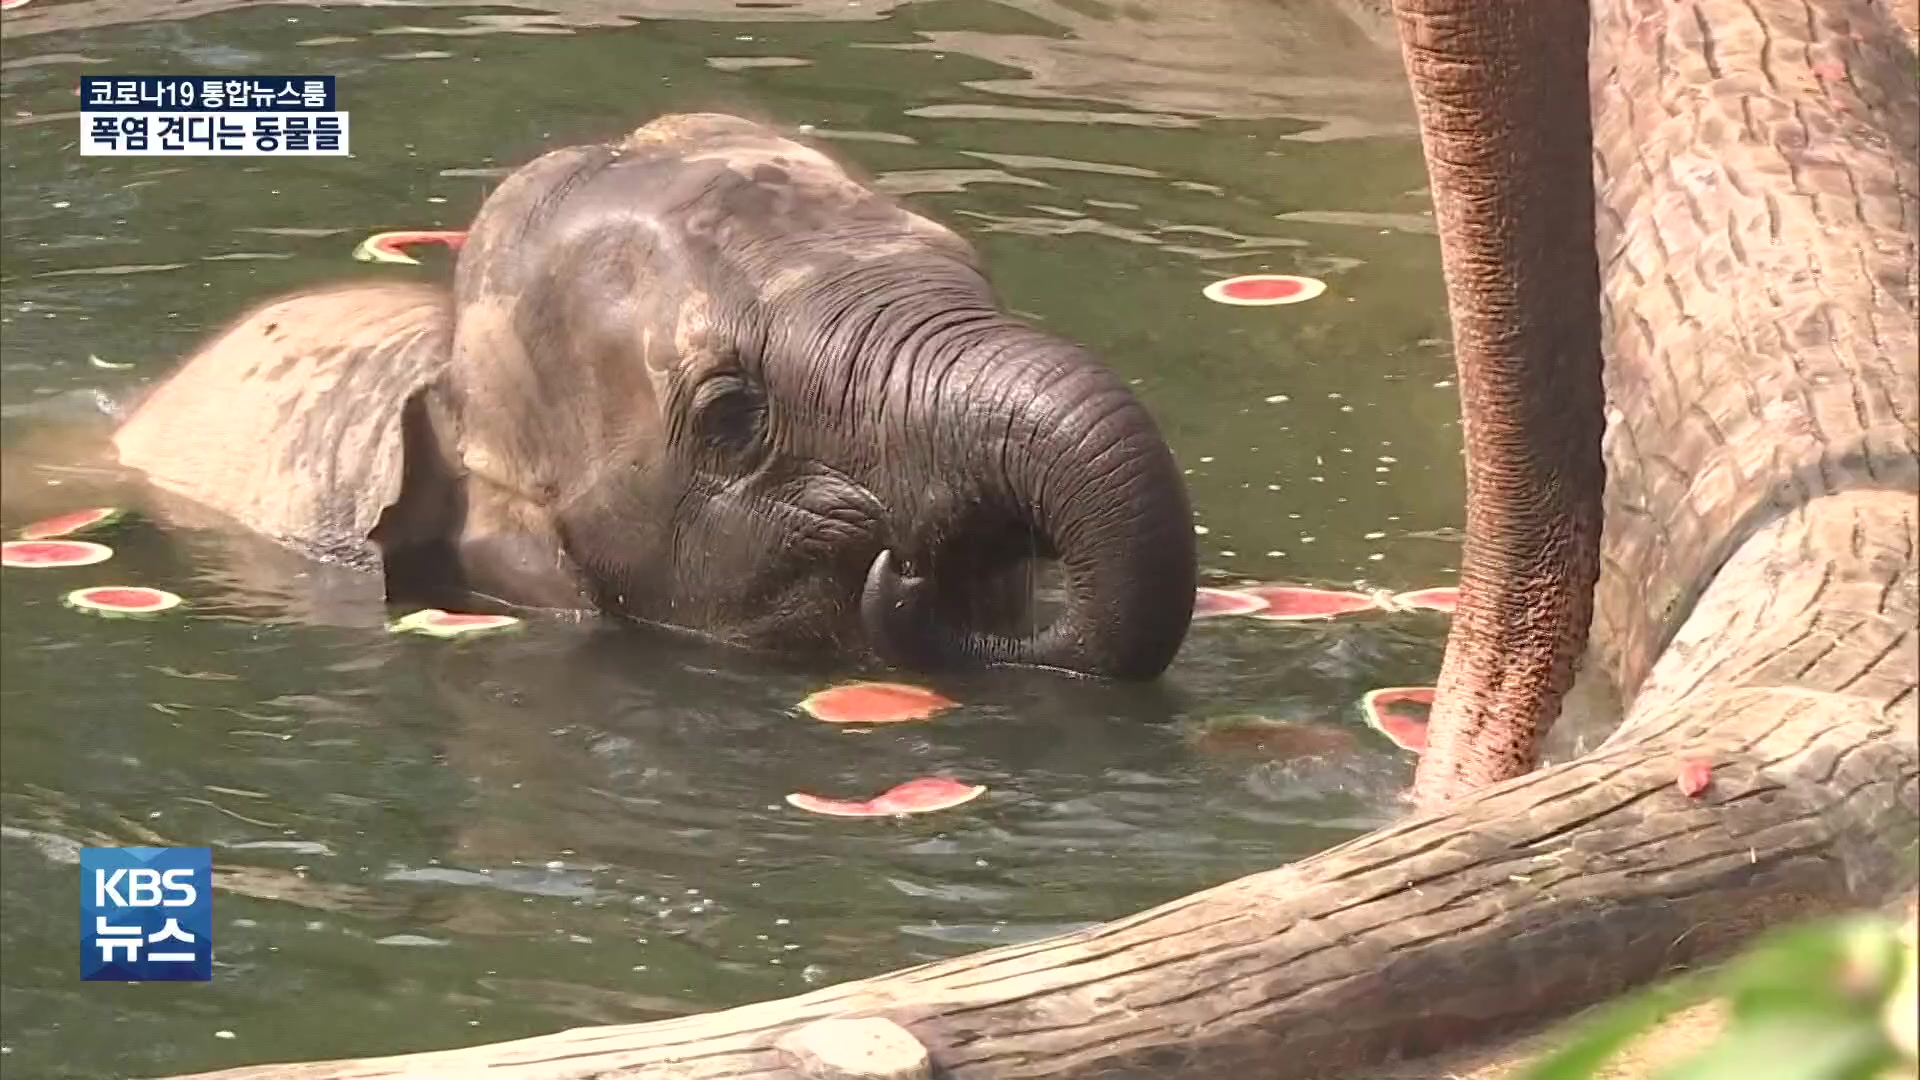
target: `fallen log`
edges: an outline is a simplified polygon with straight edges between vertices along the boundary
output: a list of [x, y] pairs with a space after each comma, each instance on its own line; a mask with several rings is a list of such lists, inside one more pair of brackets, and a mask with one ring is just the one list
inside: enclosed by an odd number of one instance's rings
[[1886, 904], [1920, 879], [1920, 511], [1920, 340], [1915, 329], [1919, 109], [1909, 39], [1869, 0], [1600, 0], [1594, 5], [1593, 96], [1612, 422], [1605, 553], [1588, 678], [1609, 678], [1629, 711], [1600, 747], [1289, 866], [1238, 880], [1097, 928], [697, 1017], [575, 1030], [488, 1046], [363, 1060], [238, 1068], [202, 1077], [290, 1080], [485, 1075], [520, 1080], [625, 1076], [686, 1078], [903, 1077], [1001, 1078], [1216, 1077], [1244, 1069], [1273, 1080], [1344, 1075], [1526, 1030], [1679, 968], [1716, 960], [1760, 930], [1809, 913]]
[[[1422, 816], [1279, 870], [1251, 876], [1089, 931], [947, 960], [790, 999], [667, 1021], [583, 1029], [478, 1048], [354, 1061], [244, 1068], [206, 1075], [231, 1080], [492, 1076], [519, 1080], [598, 1077], [781, 1078], [803, 1076], [780, 1040], [823, 1020], [880, 1017], [912, 1036], [942, 1077], [1202, 1077], [1248, 1068], [1265, 1077], [1323, 1077], [1515, 1031], [1735, 947], [1757, 929], [1809, 912], [1882, 902], [1912, 880], [1920, 748], [1915, 746], [1915, 519], [1910, 498], [1890, 493], [1852, 493], [1825, 498], [1774, 522], [1727, 565], [1658, 674], [1696, 691], [1636, 712], [1598, 751], [1482, 792], [1445, 814]], [[1710, 785], [1691, 798], [1676, 783], [1683, 762], [1710, 762]], [[1747, 635], [1769, 606], [1794, 614]]]

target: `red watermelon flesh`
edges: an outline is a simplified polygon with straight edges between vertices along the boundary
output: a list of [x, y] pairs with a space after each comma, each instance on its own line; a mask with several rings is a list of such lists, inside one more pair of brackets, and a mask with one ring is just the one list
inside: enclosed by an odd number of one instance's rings
[[1258, 300], [1272, 300], [1290, 298], [1304, 291], [1306, 287], [1302, 282], [1288, 277], [1252, 277], [1233, 281], [1223, 285], [1221, 292], [1235, 299]]
[[1266, 607], [1251, 617], [1266, 621], [1295, 621], [1325, 619], [1377, 608], [1377, 600], [1369, 594], [1295, 586], [1266, 586], [1244, 589], [1246, 593], [1263, 600]]
[[124, 613], [137, 614], [164, 611], [180, 605], [182, 599], [173, 593], [141, 586], [103, 586], [75, 590], [64, 597], [69, 606], [102, 613]]
[[0, 545], [0, 565], [19, 568], [53, 568], [87, 566], [102, 562], [111, 557], [113, 551], [105, 545], [84, 541], [56, 539], [8, 541]]
[[930, 812], [955, 807], [974, 799], [987, 789], [981, 785], [971, 785], [940, 777], [921, 777], [898, 785], [872, 799], [863, 801], [833, 799], [805, 793], [790, 793], [785, 800], [797, 808], [822, 815], [846, 817], [881, 817]]
[[408, 247], [419, 244], [440, 243], [454, 250], [460, 249], [466, 237], [465, 231], [427, 230], [403, 230], [378, 233], [367, 237], [354, 251], [355, 258], [365, 261], [378, 261], [408, 264], [417, 264], [417, 260], [406, 251]]
[[1399, 606], [1447, 612], [1455, 612], [1457, 601], [1457, 587], [1438, 587], [1396, 594], [1393, 598], [1394, 603]]
[[818, 719], [832, 723], [880, 724], [922, 720], [960, 704], [934, 691], [909, 684], [879, 682], [856, 682], [833, 687], [810, 695], [799, 703], [799, 708]]
[[505, 629], [519, 624], [519, 618], [506, 615], [450, 612], [430, 608], [415, 611], [389, 624], [389, 629], [398, 632], [410, 632], [442, 637], [452, 637], [468, 633]]
[[20, 538], [26, 540], [37, 540], [64, 536], [110, 522], [119, 516], [119, 511], [112, 508], [99, 507], [73, 511], [35, 522], [20, 530]]
[[1704, 792], [1711, 782], [1711, 762], [1701, 758], [1691, 758], [1683, 761], [1677, 773], [1676, 782], [1682, 793], [1689, 798], [1696, 798]]
[[507, 625], [516, 620], [509, 616], [485, 614], [456, 613], [437, 611], [421, 621], [430, 625], [452, 627]]
[[1435, 687], [1393, 687], [1373, 690], [1364, 696], [1362, 706], [1368, 722], [1397, 746], [1416, 754], [1422, 753], [1426, 747], [1427, 715], [1435, 699]]
[[1327, 756], [1351, 751], [1357, 739], [1351, 730], [1339, 727], [1274, 719], [1256, 715], [1241, 714], [1212, 718], [1190, 731], [1188, 739], [1197, 749], [1212, 753], [1246, 753], [1276, 759], [1288, 759]]
[[1251, 274], [1213, 281], [1202, 289], [1204, 297], [1219, 303], [1234, 305], [1263, 306], [1304, 302], [1322, 295], [1327, 289], [1326, 283], [1315, 278], [1282, 274]]
[[1266, 609], [1266, 602], [1260, 598], [1243, 591], [1208, 587], [1200, 587], [1197, 591], [1192, 617], [1196, 619], [1255, 614]]

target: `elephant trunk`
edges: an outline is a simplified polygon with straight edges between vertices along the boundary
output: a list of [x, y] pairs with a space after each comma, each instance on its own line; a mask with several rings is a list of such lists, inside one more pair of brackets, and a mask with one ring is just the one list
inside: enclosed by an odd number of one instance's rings
[[[917, 532], [880, 555], [869, 572], [862, 600], [863, 620], [876, 647], [892, 661], [912, 663], [964, 662], [1043, 667], [1098, 677], [1146, 681], [1162, 674], [1180, 648], [1190, 624], [1196, 583], [1197, 555], [1189, 500], [1180, 471], [1153, 418], [1120, 380], [1076, 346], [1022, 324], [995, 317], [959, 326], [934, 348], [941, 361], [920, 367], [914, 385], [939, 387], [915, 403], [932, 435], [931, 483], [904, 497], [916, 505]], [[1057, 559], [1065, 578], [1065, 604], [1051, 623], [1030, 632], [1002, 632], [952, 617], [993, 560], [1032, 553]]]
[[1482, 786], [1530, 771], [1572, 679], [1591, 621], [1602, 522], [1604, 398], [1587, 76], [1588, 6], [1585, 2], [1488, 3], [1483, 0], [1395, 0], [1404, 55], [1419, 119], [1441, 241], [1463, 412], [1467, 481], [1466, 537], [1459, 599], [1412, 795], [1430, 810]]

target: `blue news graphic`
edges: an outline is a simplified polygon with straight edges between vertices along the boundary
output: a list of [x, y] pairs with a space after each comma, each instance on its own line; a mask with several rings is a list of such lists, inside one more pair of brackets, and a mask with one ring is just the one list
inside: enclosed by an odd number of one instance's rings
[[212, 973], [211, 848], [89, 847], [81, 849], [81, 976], [84, 981], [210, 981]]
[[336, 112], [336, 76], [81, 76], [81, 107], [83, 111], [218, 112]]

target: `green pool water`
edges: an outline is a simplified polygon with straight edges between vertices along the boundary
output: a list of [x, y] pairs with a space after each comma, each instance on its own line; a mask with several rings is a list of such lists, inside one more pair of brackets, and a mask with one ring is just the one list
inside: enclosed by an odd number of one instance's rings
[[[963, 705], [930, 722], [859, 732], [810, 721], [793, 704], [846, 674], [672, 644], [606, 626], [553, 627], [457, 644], [389, 635], [356, 584], [217, 535], [171, 535], [135, 519], [112, 533], [117, 574], [188, 596], [189, 608], [152, 623], [100, 620], [62, 608], [58, 596], [105, 571], [6, 571], [0, 579], [0, 1065], [8, 1077], [122, 1077], [280, 1060], [424, 1050], [723, 1007], [1104, 920], [1319, 850], [1388, 819], [1412, 762], [1362, 723], [1356, 702], [1370, 688], [1432, 681], [1446, 628], [1438, 614], [1370, 615], [1321, 624], [1199, 623], [1167, 678], [1147, 691], [1001, 672], [931, 681]], [[1423, 172], [1389, 26], [1357, 2], [1014, 0], [318, 5], [187, 0], [38, 0], [0, 18], [0, 431], [9, 445], [159, 374], [209, 328], [273, 292], [345, 276], [445, 277], [444, 253], [417, 267], [364, 267], [349, 254], [370, 231], [462, 227], [500, 172], [556, 144], [612, 137], [664, 111], [716, 108], [804, 126], [864, 175], [977, 242], [1008, 305], [1094, 347], [1139, 388], [1189, 471], [1209, 577], [1401, 590], [1451, 582], [1460, 516], [1457, 409]], [[123, 73], [336, 74], [354, 127], [352, 159], [83, 159], [76, 153], [78, 76]], [[145, 843], [212, 846], [219, 875], [213, 983], [126, 985], [78, 981], [77, 847]], [[928, 773], [988, 785], [987, 795], [941, 814], [875, 822], [807, 816], [782, 801], [789, 791], [860, 797]], [[1229, 307], [1201, 296], [1210, 280], [1261, 270], [1326, 280], [1326, 294], [1290, 307]], [[1195, 737], [1212, 720], [1249, 713], [1297, 726], [1262, 749]]]

